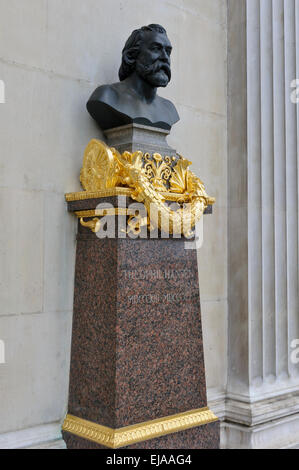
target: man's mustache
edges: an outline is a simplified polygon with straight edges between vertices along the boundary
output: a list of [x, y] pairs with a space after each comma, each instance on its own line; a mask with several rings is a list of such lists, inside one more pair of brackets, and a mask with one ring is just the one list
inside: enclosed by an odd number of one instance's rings
[[161, 69], [162, 70], [166, 73], [170, 82], [171, 78], [171, 70], [170, 65], [164, 62], [158, 62], [160, 61], [153, 63], [155, 64], [145, 66], [145, 69], [146, 75], [150, 75], [158, 73]]

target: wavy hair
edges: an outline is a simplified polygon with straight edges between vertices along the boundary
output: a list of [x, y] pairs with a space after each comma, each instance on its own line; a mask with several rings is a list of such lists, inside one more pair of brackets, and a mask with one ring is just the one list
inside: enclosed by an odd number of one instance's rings
[[160, 25], [156, 24], [151, 24], [138, 29], [133, 31], [129, 38], [126, 42], [125, 46], [122, 52], [122, 62], [121, 66], [119, 70], [119, 77], [120, 81], [122, 81], [129, 77], [135, 70], [135, 65], [136, 59], [139, 53], [142, 42], [144, 38], [144, 32], [157, 32], [163, 34], [167, 34], [166, 30]]

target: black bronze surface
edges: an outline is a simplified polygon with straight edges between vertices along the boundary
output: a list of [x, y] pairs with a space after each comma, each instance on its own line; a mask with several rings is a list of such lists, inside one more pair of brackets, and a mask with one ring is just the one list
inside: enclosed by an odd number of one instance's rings
[[119, 71], [120, 82], [110, 85], [103, 85], [96, 89], [87, 104], [87, 108], [90, 114], [104, 131], [109, 129], [132, 123], [137, 123], [169, 130], [180, 118], [174, 105], [168, 100], [157, 95], [157, 88], [167, 86], [171, 79], [170, 59], [172, 47], [164, 28], [159, 25], [149, 25], [133, 32], [125, 44], [122, 55], [122, 64]]

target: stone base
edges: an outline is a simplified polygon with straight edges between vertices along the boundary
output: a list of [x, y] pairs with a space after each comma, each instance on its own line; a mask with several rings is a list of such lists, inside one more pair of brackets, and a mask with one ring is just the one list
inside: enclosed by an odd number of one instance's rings
[[[195, 428], [190, 429], [142, 442], [125, 447], [124, 449], [219, 449], [219, 422], [214, 422]], [[66, 432], [62, 433], [68, 449], [107, 449], [107, 447], [102, 446], [90, 441], [81, 438]]]
[[163, 156], [167, 155], [171, 156], [176, 155], [176, 151], [168, 145], [166, 139], [170, 132], [167, 130], [134, 123], [104, 131], [105, 136], [107, 140], [108, 145], [117, 149], [121, 154], [125, 151], [133, 152], [138, 151], [153, 153], [158, 153]]
[[273, 421], [267, 423], [249, 427], [227, 422], [222, 423], [221, 428], [221, 447], [224, 449], [299, 449], [299, 413], [291, 416], [286, 417]]
[[207, 403], [198, 282], [197, 258], [195, 250], [184, 250], [185, 239], [98, 239], [94, 233], [79, 225], [77, 249], [69, 401], [68, 413], [76, 417], [115, 429], [207, 407]]
[[[78, 229], [71, 361], [68, 413], [76, 418], [113, 429], [118, 429], [197, 410], [207, 408], [206, 388], [198, 282], [197, 254], [195, 250], [185, 250], [186, 239], [134, 239], [128, 238], [100, 239], [87, 228], [80, 225]], [[219, 444], [219, 428], [210, 418], [202, 426], [151, 440], [152, 444], [144, 443], [132, 444], [131, 448], [150, 448], [149, 445], [173, 448], [216, 448]], [[97, 206], [97, 200], [83, 200], [69, 203], [69, 210], [74, 211], [92, 209]], [[66, 433], [66, 440], [70, 449], [81, 440]], [[191, 421], [190, 426], [197, 426], [199, 422]], [[109, 198], [110, 203], [115, 204], [114, 198]], [[167, 428], [172, 434], [175, 428]]]
[[9, 433], [0, 434], [0, 449], [65, 449], [66, 447], [65, 443], [62, 438], [61, 431], [61, 422], [55, 422], [40, 425], [20, 430], [8, 432]]
[[261, 398], [253, 402], [238, 399], [235, 397], [230, 396], [226, 398], [225, 411], [225, 419], [229, 422], [251, 427], [266, 423], [271, 421], [275, 421], [288, 416], [299, 414], [299, 392], [297, 391], [283, 394], [268, 398]]

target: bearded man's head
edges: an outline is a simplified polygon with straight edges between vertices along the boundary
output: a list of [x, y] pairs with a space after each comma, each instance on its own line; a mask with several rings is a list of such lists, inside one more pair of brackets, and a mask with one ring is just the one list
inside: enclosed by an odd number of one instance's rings
[[139, 76], [153, 87], [166, 87], [171, 79], [170, 56], [172, 51], [172, 47], [167, 35], [166, 30], [160, 25], [152, 24], [133, 31], [126, 43], [122, 53], [122, 64], [119, 71], [119, 77], [121, 82], [130, 76], [136, 71]]

